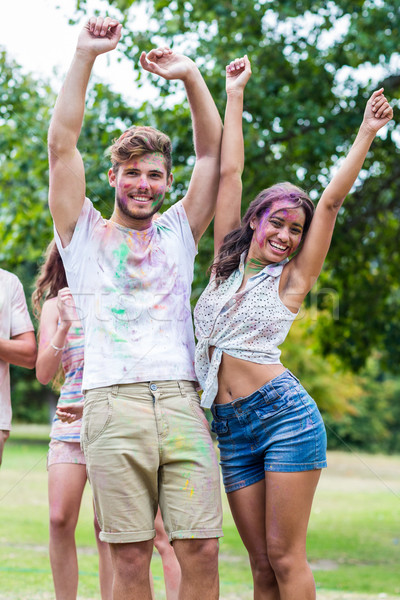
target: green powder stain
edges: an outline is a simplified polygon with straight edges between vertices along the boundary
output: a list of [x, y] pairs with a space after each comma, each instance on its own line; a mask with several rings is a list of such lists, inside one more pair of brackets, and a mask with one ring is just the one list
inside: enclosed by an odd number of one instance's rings
[[111, 308], [111, 312], [115, 314], [116, 315], [122, 315], [126, 313], [125, 309], [121, 309]]
[[129, 248], [127, 244], [123, 243], [117, 251], [116, 249], [113, 253], [116, 258], [119, 259], [119, 263], [117, 267], [115, 275], [116, 275], [116, 277], [120, 278], [124, 275], [127, 259], [129, 252]]
[[260, 272], [266, 265], [262, 263], [259, 260], [255, 259], [250, 259], [245, 265], [245, 274], [249, 274], [250, 277]]
[[155, 223], [155, 224], [157, 228], [158, 229], [164, 231], [168, 231], [168, 232], [172, 230], [168, 227], [164, 225], [160, 224], [156, 222]]

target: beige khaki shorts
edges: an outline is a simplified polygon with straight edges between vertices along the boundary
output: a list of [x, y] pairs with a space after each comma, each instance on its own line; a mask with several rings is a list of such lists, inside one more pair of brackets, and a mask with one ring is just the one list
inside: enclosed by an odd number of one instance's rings
[[170, 540], [194, 538], [213, 538], [222, 536], [222, 513], [218, 464], [209, 429], [194, 383], [186, 381], [156, 381], [112, 386], [86, 391], [81, 438], [82, 449], [85, 455], [89, 480], [92, 487], [102, 540], [111, 543], [126, 543], [143, 541], [155, 538], [154, 519], [159, 503], [165, 527]]

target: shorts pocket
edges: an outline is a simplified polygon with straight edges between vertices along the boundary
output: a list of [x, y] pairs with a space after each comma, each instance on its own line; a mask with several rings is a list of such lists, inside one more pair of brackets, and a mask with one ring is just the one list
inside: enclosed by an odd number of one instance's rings
[[260, 401], [255, 408], [255, 412], [259, 419], [263, 421], [267, 419], [271, 418], [277, 415], [284, 410], [293, 406], [298, 398], [298, 394], [296, 390], [292, 389], [284, 393], [283, 395], [273, 399], [274, 400], [268, 400]]
[[200, 404], [200, 396], [195, 392], [186, 394], [186, 398], [192, 413], [195, 418], [202, 426], [207, 432], [210, 435], [210, 429], [209, 424], [203, 409]]
[[214, 418], [211, 424], [211, 429], [218, 437], [226, 435], [229, 435], [230, 431], [228, 425], [227, 420], [222, 419], [216, 420]]
[[90, 393], [90, 397], [85, 403], [83, 414], [82, 432], [81, 436], [84, 447], [92, 443], [102, 435], [112, 418], [112, 409], [111, 392], [104, 391], [99, 393]]
[[236, 455], [236, 446], [233, 434], [229, 425], [228, 420], [214, 417], [211, 426], [212, 431], [216, 434], [218, 446], [220, 454], [220, 464], [226, 466], [229, 461]]

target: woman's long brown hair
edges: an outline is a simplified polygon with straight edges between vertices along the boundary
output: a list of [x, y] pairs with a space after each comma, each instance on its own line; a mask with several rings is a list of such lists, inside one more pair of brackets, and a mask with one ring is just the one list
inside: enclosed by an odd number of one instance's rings
[[[38, 276], [35, 283], [35, 289], [32, 295], [32, 304], [34, 315], [39, 321], [43, 304], [47, 300], [57, 297], [59, 290], [68, 286], [65, 271], [60, 254], [53, 238], [48, 246], [44, 255], [45, 260], [40, 268]], [[61, 362], [52, 382], [52, 386], [55, 390], [59, 391], [62, 385], [64, 378], [64, 373]], [[40, 336], [40, 331], [39, 329], [38, 340]]]
[[54, 238], [48, 246], [44, 255], [45, 259], [40, 269], [35, 285], [35, 289], [32, 295], [32, 301], [33, 311], [38, 320], [40, 318], [41, 310], [44, 301], [58, 296], [58, 291], [68, 285], [64, 268], [61, 257], [56, 246]]

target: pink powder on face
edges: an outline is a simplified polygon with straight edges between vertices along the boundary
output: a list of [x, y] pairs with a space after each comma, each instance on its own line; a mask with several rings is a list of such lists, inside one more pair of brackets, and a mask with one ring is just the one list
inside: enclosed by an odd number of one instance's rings
[[[276, 229], [273, 224], [268, 220], [272, 217], [275, 216], [289, 223], [297, 224], [303, 228], [305, 219], [305, 214], [303, 209], [296, 206], [290, 207], [290, 201], [286, 200], [277, 200], [264, 212], [259, 221], [255, 230], [254, 237], [259, 247], [261, 248], [265, 245], [267, 236], [273, 233]], [[301, 242], [301, 235], [300, 235], [297, 242], [295, 242], [291, 250], [291, 253], [295, 251]]]
[[300, 210], [302, 215], [304, 213], [303, 209], [295, 205], [291, 205], [290, 201], [286, 200], [278, 200], [273, 203], [265, 212], [260, 220], [260, 222], [266, 218], [275, 214], [282, 211], [285, 219], [292, 220], [298, 219], [299, 215], [298, 210]]
[[[151, 208], [157, 207], [162, 201], [165, 195], [167, 187], [165, 180], [166, 174], [165, 161], [162, 153], [148, 153], [136, 159], [131, 160], [121, 166], [117, 182], [118, 196], [118, 200], [123, 206], [127, 207], [131, 201], [128, 195], [131, 191], [141, 192], [152, 197]], [[130, 169], [138, 171], [136, 174], [130, 173]], [[161, 177], [154, 176], [155, 172], [163, 176]]]

